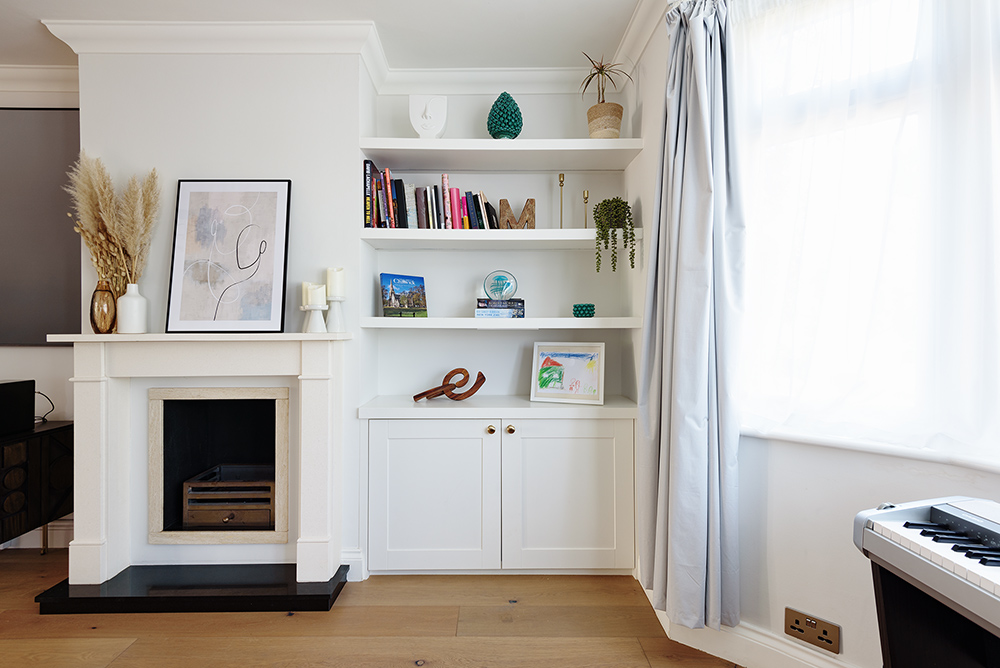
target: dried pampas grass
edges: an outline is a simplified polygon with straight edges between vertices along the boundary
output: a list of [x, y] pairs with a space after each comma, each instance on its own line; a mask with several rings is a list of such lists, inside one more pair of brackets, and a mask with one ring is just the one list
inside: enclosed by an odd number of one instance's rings
[[64, 188], [71, 196], [76, 213], [76, 222], [74, 229], [81, 237], [91, 253], [91, 259], [100, 279], [109, 281], [115, 294], [119, 296], [124, 294], [127, 283], [137, 283], [142, 274], [148, 256], [153, 228], [159, 207], [159, 188], [155, 168], [141, 181], [133, 175], [121, 196], [117, 195], [109, 173], [100, 159], [91, 157], [81, 152], [79, 160], [68, 174], [71, 182]]

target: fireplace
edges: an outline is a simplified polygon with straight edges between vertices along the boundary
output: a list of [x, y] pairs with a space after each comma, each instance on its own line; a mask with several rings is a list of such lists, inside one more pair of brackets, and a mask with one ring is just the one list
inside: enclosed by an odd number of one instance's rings
[[149, 393], [149, 468], [148, 537], [150, 544], [223, 544], [286, 543], [288, 539], [288, 388], [254, 387], [228, 387], [220, 388], [150, 388]]
[[[342, 524], [343, 373], [344, 345], [350, 334], [218, 334], [52, 335], [49, 341], [74, 343], [74, 408], [76, 440], [74, 538], [70, 545], [69, 585], [103, 585], [130, 567], [179, 569], [215, 565], [225, 568], [288, 566], [298, 583], [326, 584], [346, 570], [341, 552]], [[151, 442], [149, 423], [163, 418], [150, 415], [151, 390], [166, 392], [154, 401], [166, 401], [169, 394], [212, 391], [221, 389], [236, 399], [263, 399], [274, 403], [275, 433], [274, 451], [276, 506], [274, 530], [186, 531], [163, 526], [164, 512], [148, 512], [150, 489], [162, 484], [162, 475], [148, 475], [158, 458], [149, 455], [158, 446]], [[276, 392], [280, 395], [257, 396], [258, 392]], [[219, 401], [215, 393], [206, 400]], [[178, 401], [196, 401], [189, 396]]]

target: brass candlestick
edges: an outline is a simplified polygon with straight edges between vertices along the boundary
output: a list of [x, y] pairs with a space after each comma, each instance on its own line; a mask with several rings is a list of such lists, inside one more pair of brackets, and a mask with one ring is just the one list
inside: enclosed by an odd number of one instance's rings
[[589, 195], [589, 190], [583, 190], [584, 209], [584, 213], [585, 229], [587, 228], [587, 218], [588, 214], [587, 211], [587, 207]]
[[560, 198], [560, 229], [564, 228], [563, 227], [563, 200], [564, 174], [560, 172], [559, 176]]

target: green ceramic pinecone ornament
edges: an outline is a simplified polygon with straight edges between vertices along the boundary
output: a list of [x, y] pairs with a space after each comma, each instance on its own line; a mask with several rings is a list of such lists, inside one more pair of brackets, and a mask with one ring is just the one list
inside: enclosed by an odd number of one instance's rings
[[490, 111], [487, 124], [489, 134], [496, 139], [512, 139], [518, 136], [522, 128], [522, 116], [517, 104], [507, 92], [503, 92], [494, 103]]

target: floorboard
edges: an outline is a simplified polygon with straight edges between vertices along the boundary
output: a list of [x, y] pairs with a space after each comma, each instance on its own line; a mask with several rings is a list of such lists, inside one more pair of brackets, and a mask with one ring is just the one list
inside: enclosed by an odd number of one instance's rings
[[671, 641], [665, 635], [639, 584], [629, 576], [472, 575], [408, 575], [374, 576], [365, 582], [348, 582], [330, 612], [285, 612], [39, 615], [34, 596], [67, 577], [67, 550], [54, 550], [43, 556], [36, 550], [4, 550], [0, 552], [0, 654], [4, 666], [60, 668], [187, 668], [209, 664], [214, 668], [307, 668], [311, 667], [378, 668], [425, 666], [436, 668], [734, 668], [732, 664]]

